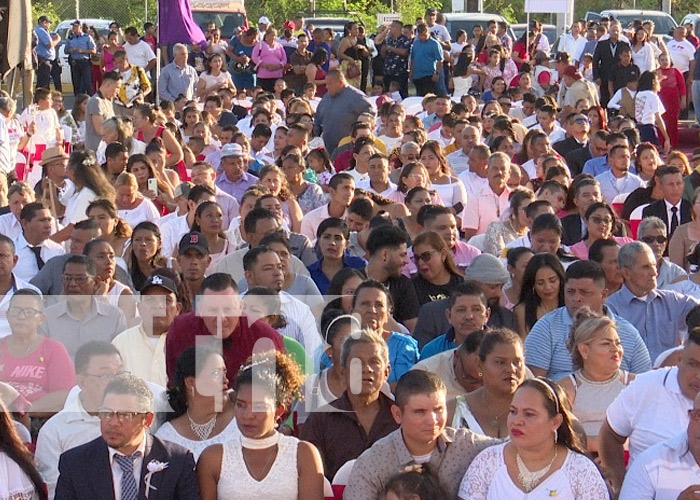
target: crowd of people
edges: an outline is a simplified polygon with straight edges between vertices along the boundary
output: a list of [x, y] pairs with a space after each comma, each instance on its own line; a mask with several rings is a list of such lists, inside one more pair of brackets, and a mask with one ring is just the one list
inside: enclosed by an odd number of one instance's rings
[[350, 22], [341, 37], [306, 24], [301, 16], [284, 23], [279, 34], [266, 16], [253, 26], [229, 34], [210, 24], [205, 45], [172, 47], [171, 61], [156, 75], [154, 29], [112, 26], [104, 41], [76, 20], [66, 46], [76, 94], [72, 111], [65, 110], [57, 51], [60, 42], [43, 16], [36, 27], [37, 84], [32, 105], [21, 111], [7, 94], [0, 95], [0, 473], [0, 499], [214, 499], [482, 500], [563, 498], [581, 500], [693, 499], [700, 495], [697, 477], [700, 453], [700, 148], [685, 154], [678, 123], [693, 102], [700, 103], [700, 42], [690, 26], [678, 27], [667, 44], [644, 18], [622, 27], [616, 19], [574, 23], [553, 54], [537, 20], [520, 40], [511, 40], [506, 23], [493, 21], [470, 32], [448, 33], [442, 14], [431, 8], [413, 25], [395, 21], [372, 35]]

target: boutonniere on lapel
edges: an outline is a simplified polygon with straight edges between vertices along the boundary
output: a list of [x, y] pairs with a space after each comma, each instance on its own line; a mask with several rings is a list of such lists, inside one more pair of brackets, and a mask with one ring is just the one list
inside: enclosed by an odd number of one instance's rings
[[148, 472], [145, 476], [146, 491], [145, 492], [146, 498], [148, 498], [151, 489], [156, 490], [155, 486], [151, 486], [151, 480], [154, 473], [160, 472], [168, 468], [168, 463], [155, 460], [151, 460], [147, 465]]
[[554, 497], [558, 496], [558, 493], [556, 489], [554, 490], [549, 490], [549, 495], [550, 497]]

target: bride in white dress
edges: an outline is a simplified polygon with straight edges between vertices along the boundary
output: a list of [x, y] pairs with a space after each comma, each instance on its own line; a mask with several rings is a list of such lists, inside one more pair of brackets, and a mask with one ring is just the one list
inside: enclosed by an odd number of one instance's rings
[[600, 472], [592, 461], [584, 455], [578, 438], [571, 427], [571, 414], [562, 389], [555, 383], [547, 379], [537, 378], [525, 381], [515, 393], [508, 418], [509, 442], [488, 448], [480, 453], [471, 464], [461, 483], [458, 497], [462, 500], [541, 500], [555, 498], [570, 500], [605, 500], [610, 498], [606, 485]]
[[240, 369], [234, 385], [236, 396], [234, 413], [240, 434], [222, 444], [212, 446], [205, 450], [200, 457], [197, 468], [202, 500], [248, 500], [253, 499], [280, 500], [322, 500], [324, 496], [324, 481], [322, 461], [318, 450], [310, 443], [283, 435], [276, 430], [278, 422], [295, 397], [299, 395], [303, 380], [300, 367], [284, 353], [270, 352], [252, 356], [253, 361]]

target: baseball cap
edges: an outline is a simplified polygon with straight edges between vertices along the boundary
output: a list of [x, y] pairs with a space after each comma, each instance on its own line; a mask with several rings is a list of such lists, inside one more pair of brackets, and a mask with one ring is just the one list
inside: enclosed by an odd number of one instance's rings
[[157, 274], [150, 276], [141, 288], [140, 292], [143, 294], [148, 288], [153, 287], [159, 287], [164, 289], [176, 295], [177, 297], [178, 293], [177, 287], [174, 281], [170, 278], [166, 276], [162, 276]]
[[221, 152], [221, 158], [230, 157], [242, 157], [246, 156], [241, 145], [237, 143], [230, 143], [223, 146]]
[[476, 257], [469, 266], [465, 275], [465, 279], [472, 280], [493, 285], [506, 283], [511, 277], [500, 259], [490, 254], [485, 253]]
[[194, 187], [194, 184], [190, 182], [182, 182], [175, 187], [173, 194], [175, 198], [180, 197], [187, 197], [192, 187]]
[[81, 22], [80, 21], [76, 19], [76, 20], [71, 23], [71, 25], [81, 25]]
[[184, 254], [187, 250], [193, 248], [199, 251], [203, 255], [209, 255], [210, 251], [209, 250], [208, 243], [205, 237], [202, 233], [195, 231], [184, 234], [179, 243], [178, 252], [180, 255]]
[[258, 24], [261, 24], [270, 25], [271, 23], [268, 17], [264, 16], [263, 16], [259, 18]]
[[437, 9], [435, 8], [427, 8], [425, 12], [427, 14], [425, 15], [430, 15], [437, 14]]

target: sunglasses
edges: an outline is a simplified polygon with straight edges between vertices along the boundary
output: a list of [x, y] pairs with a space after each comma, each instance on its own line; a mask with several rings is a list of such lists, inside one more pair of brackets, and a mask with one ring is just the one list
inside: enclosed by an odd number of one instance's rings
[[600, 225], [600, 224], [611, 225], [612, 225], [613, 221], [611, 218], [604, 218], [596, 216], [591, 216], [590, 219], [593, 223]]
[[417, 254], [413, 256], [413, 260], [416, 265], [417, 265], [422, 261], [427, 263], [431, 260], [434, 253], [438, 252], [434, 250], [431, 251], [427, 251], [421, 254]]
[[648, 236], [641, 238], [641, 241], [647, 244], [651, 244], [655, 242], [659, 244], [665, 244], [668, 240], [667, 236], [663, 236], [659, 235], [661, 236]]
[[588, 119], [584, 118], [577, 118], [574, 122], [574, 123], [579, 124], [587, 124], [591, 122]]

